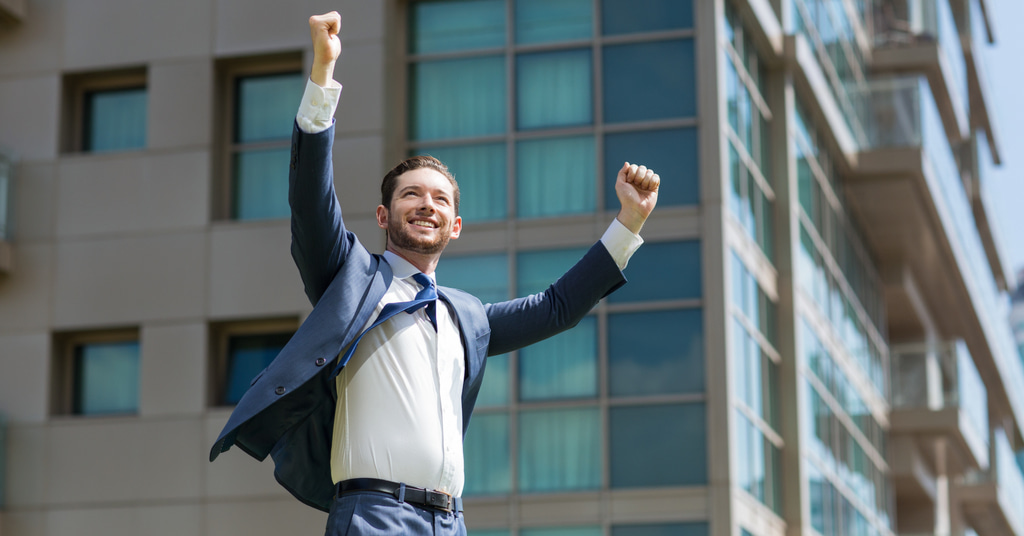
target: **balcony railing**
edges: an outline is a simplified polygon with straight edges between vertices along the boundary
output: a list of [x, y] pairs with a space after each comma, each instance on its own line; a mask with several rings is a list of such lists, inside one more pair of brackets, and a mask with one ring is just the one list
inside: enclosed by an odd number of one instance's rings
[[950, 92], [953, 100], [961, 110], [968, 110], [968, 101], [967, 68], [960, 36], [949, 0], [876, 0], [875, 12], [876, 16], [875, 43], [876, 47], [888, 47], [909, 46], [933, 42], [938, 44], [943, 71], [952, 76]]
[[920, 147], [925, 154], [925, 177], [955, 261], [968, 292], [976, 315], [1005, 387], [1005, 391], [1018, 423], [1024, 423], [1024, 369], [1006, 319], [1009, 311], [1008, 298], [999, 291], [985, 252], [962, 181], [927, 80], [923, 75], [876, 80], [871, 83], [871, 117], [865, 123], [871, 126], [868, 133], [870, 147], [874, 149], [892, 147]]
[[961, 339], [936, 345], [932, 350], [926, 344], [891, 347], [893, 398], [893, 409], [925, 409], [936, 411], [951, 408], [960, 410], [966, 418], [958, 419], [958, 424], [965, 441], [979, 459], [979, 465], [983, 467], [987, 465], [989, 425], [987, 390], [965, 344]]
[[1024, 529], [1024, 473], [1018, 464], [1006, 435], [1002, 429], [995, 429], [992, 435], [992, 452], [993, 462], [988, 470], [972, 472], [965, 479], [965, 484], [969, 485], [986, 484], [994, 484], [996, 488], [996, 499], [1003, 514], [1007, 519], [1015, 534], [1020, 534]]

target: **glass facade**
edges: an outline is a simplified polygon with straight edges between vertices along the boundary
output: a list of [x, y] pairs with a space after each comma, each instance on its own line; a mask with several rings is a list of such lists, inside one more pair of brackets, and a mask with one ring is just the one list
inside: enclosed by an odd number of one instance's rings
[[[677, 463], [681, 455], [688, 460], [706, 460], [705, 384], [700, 245], [697, 241], [647, 243], [632, 257], [624, 275], [645, 274], [613, 295], [573, 329], [513, 353], [489, 358], [480, 397], [465, 442], [467, 497], [521, 493], [583, 491], [599, 489], [702, 485], [707, 483], [706, 463]], [[585, 253], [585, 249], [523, 251], [516, 254], [513, 272], [510, 255], [448, 256], [438, 267], [439, 284], [455, 284], [491, 302], [542, 291]], [[649, 333], [673, 333], [673, 337], [651, 337]]]
[[233, 96], [234, 100], [231, 148], [231, 219], [247, 220], [289, 217], [288, 195], [289, 151], [292, 127], [294, 123], [296, 102], [300, 102], [306, 81], [306, 75], [298, 71], [292, 72], [239, 77], [234, 80]]
[[791, 17], [788, 28], [794, 33], [803, 37], [814, 53], [814, 58], [827, 81], [830, 93], [841, 113], [852, 137], [858, 145], [864, 145], [865, 135], [862, 119], [864, 111], [866, 83], [864, 52], [859, 44], [867, 40], [859, 40], [858, 35], [864, 36], [872, 9], [866, 1], [806, 0], [789, 0]]
[[291, 338], [292, 332], [286, 333], [242, 335], [236, 335], [228, 337], [227, 360], [227, 380], [221, 405], [233, 405], [238, 403], [242, 396], [249, 388], [254, 377], [268, 366]]
[[[556, 217], [618, 208], [614, 187], [615, 173], [628, 158], [679, 180], [663, 182], [658, 205], [696, 205], [698, 198], [695, 67], [691, 2], [646, 1], [640, 10], [633, 3], [608, 0], [513, 1], [469, 0], [465, 1], [417, 1], [409, 5], [408, 152], [431, 154], [445, 161], [460, 182], [464, 202], [461, 215], [466, 222]], [[644, 72], [648, 82], [637, 85], [628, 72]]]

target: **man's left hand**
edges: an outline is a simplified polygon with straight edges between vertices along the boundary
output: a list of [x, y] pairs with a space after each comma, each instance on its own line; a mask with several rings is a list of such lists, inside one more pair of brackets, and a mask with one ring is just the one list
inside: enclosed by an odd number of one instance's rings
[[625, 162], [617, 175], [615, 189], [621, 204], [621, 208], [617, 218], [622, 224], [635, 234], [639, 234], [640, 230], [657, 203], [658, 191], [660, 184], [660, 178], [658, 174], [644, 166]]

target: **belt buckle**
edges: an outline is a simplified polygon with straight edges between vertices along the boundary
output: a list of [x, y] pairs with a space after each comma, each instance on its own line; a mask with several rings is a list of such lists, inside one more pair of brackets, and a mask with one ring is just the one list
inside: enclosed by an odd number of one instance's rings
[[453, 513], [453, 498], [451, 494], [438, 490], [430, 490], [426, 490], [426, 501], [430, 506], [447, 513]]

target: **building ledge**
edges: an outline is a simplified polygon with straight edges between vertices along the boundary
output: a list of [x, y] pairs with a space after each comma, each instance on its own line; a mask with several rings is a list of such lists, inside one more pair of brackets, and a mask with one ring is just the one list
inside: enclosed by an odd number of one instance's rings
[[947, 439], [953, 447], [953, 457], [950, 461], [954, 464], [949, 472], [959, 475], [969, 469], [978, 470], [988, 468], [988, 445], [973, 428], [966, 415], [959, 407], [946, 407], [935, 410], [924, 408], [906, 408], [894, 409], [890, 416], [891, 433], [896, 434], [905, 434], [924, 439]]
[[1005, 499], [1001, 497], [999, 486], [994, 481], [984, 481], [957, 486], [956, 494], [962, 506], [965, 515], [979, 536], [990, 536], [1009, 534], [1024, 534], [1021, 517], [1022, 513], [1019, 506], [1015, 507], [1005, 504]]

